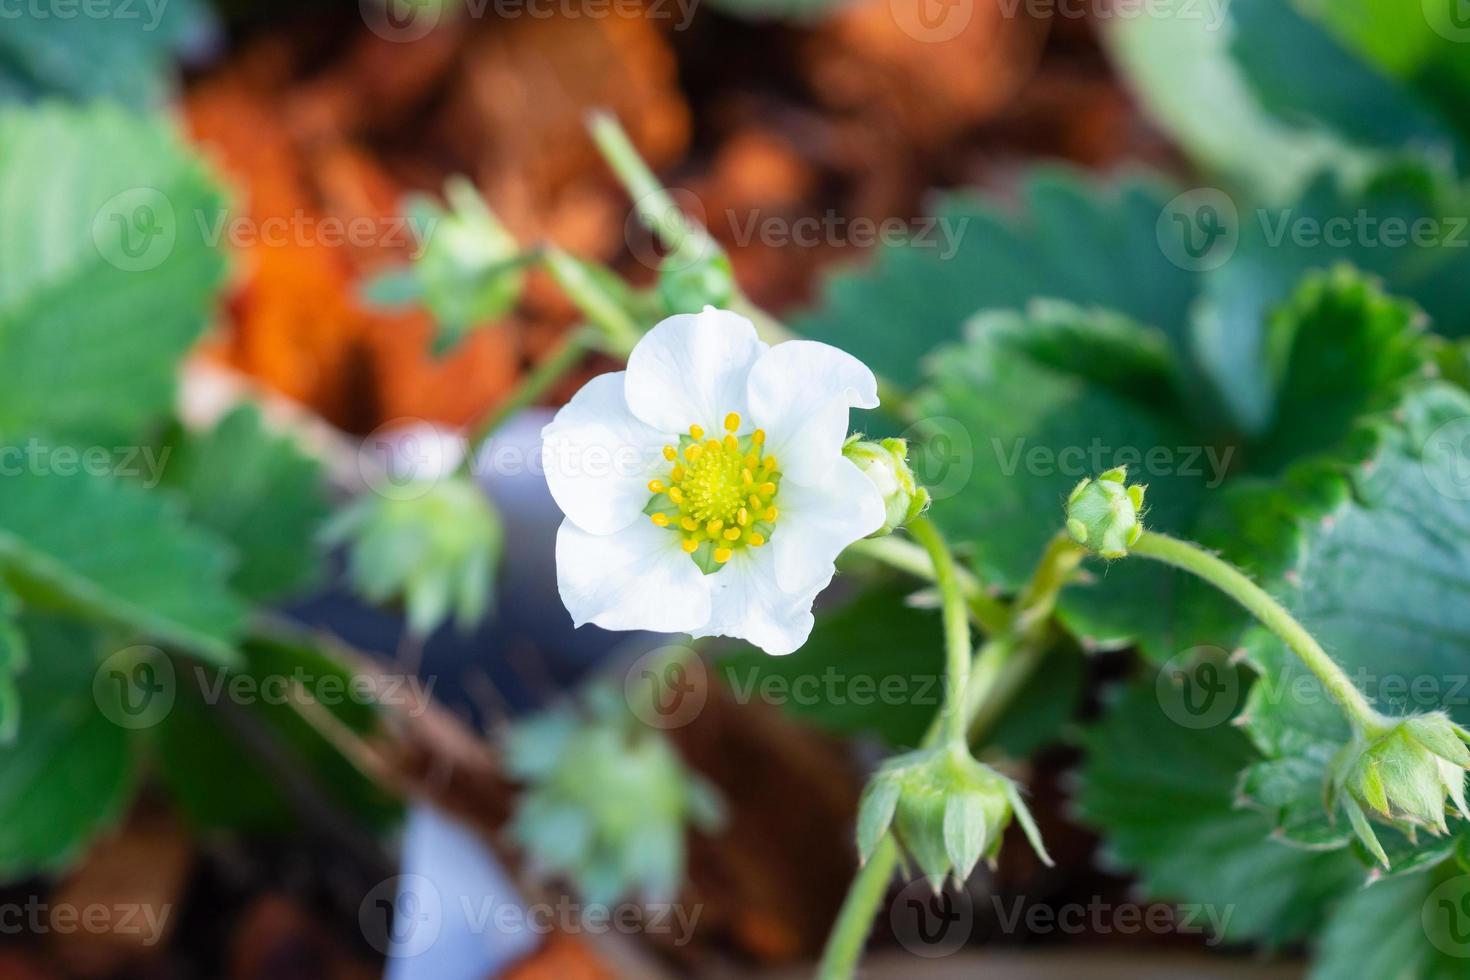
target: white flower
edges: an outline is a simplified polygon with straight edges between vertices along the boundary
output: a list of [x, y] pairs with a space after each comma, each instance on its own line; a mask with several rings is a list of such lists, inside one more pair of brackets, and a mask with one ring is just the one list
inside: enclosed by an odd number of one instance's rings
[[790, 341], [773, 347], [761, 342], [749, 320], [708, 306], [702, 313], [673, 316], [655, 326], [634, 348], [626, 370], [591, 379], [542, 431], [549, 490], [566, 516], [558, 535], [556, 554], [560, 594], [576, 625], [741, 637], [774, 654], [790, 653], [804, 643], [812, 628], [811, 603], [832, 579], [837, 554], [884, 524], [884, 501], [872, 483], [842, 454], [850, 408], [878, 406], [875, 375], [853, 356], [820, 342]]

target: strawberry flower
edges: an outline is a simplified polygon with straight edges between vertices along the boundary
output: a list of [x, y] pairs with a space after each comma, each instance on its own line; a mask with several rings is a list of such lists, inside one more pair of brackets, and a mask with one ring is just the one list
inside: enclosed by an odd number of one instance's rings
[[834, 575], [836, 556], [849, 545], [882, 527], [885, 504], [874, 484], [843, 453], [850, 409], [878, 406], [875, 375], [855, 357], [825, 344], [797, 340], [770, 346], [760, 341], [749, 320], [708, 306], [702, 313], [672, 316], [658, 324], [635, 345], [625, 371], [600, 375], [583, 387], [543, 430], [544, 460], [550, 491], [565, 515], [556, 546], [559, 592], [576, 625], [741, 637], [775, 655], [792, 652], [804, 643], [812, 628], [812, 602]]

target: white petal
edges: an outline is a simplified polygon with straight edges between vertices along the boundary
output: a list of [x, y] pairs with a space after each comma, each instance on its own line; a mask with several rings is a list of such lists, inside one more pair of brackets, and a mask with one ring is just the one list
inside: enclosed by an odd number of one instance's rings
[[778, 457], [783, 478], [807, 485], [818, 483], [839, 456], [848, 432], [850, 407], [872, 409], [879, 405], [876, 380], [871, 370], [858, 359], [834, 347], [813, 341], [790, 341], [774, 346], [761, 356], [749, 374], [748, 399], [753, 425], [766, 429], [768, 450]]
[[631, 414], [624, 399], [624, 371], [593, 377], [543, 429], [542, 460], [550, 492], [563, 513], [580, 528], [594, 534], [608, 534], [623, 529], [642, 516], [642, 510], [651, 496], [646, 484], [662, 466], [661, 446], [677, 440], [644, 424]]
[[777, 586], [774, 566], [775, 560], [771, 547], [739, 550], [724, 567], [709, 577], [713, 585], [711, 617], [706, 625], [693, 631], [694, 636], [725, 635], [744, 639], [773, 655], [788, 655], [806, 642], [814, 623], [811, 607], [818, 590], [794, 594], [786, 593]]
[[576, 626], [590, 622], [609, 630], [649, 630], [659, 632], [687, 632], [708, 622], [711, 608], [711, 582], [679, 547], [679, 535], [642, 520], [609, 536], [589, 534], [568, 520], [563, 522], [558, 532], [556, 550], [558, 585], [561, 597]]
[[836, 557], [849, 545], [879, 529], [885, 518], [884, 500], [876, 487], [850, 460], [841, 457], [818, 486], [810, 487], [784, 482], [778, 498], [780, 517], [771, 536], [769, 546], [775, 555], [775, 568], [778, 585], [787, 593], [824, 588], [830, 578]]
[[752, 366], [768, 346], [759, 341], [750, 321], [733, 313], [708, 307], [699, 314], [680, 314], [661, 321], [638, 342], [629, 358], [625, 382], [627, 403], [636, 417], [662, 431], [685, 432], [691, 424], [698, 424], [715, 436], [722, 432], [722, 421], [729, 412], [746, 413], [747, 380]]

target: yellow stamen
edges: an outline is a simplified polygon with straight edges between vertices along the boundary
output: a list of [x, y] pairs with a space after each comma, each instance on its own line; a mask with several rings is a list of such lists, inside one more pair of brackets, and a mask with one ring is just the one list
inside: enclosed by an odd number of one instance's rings
[[737, 521], [740, 526], [747, 526], [750, 522], [750, 517], [748, 509], [742, 506], [739, 509], [737, 513]]
[[773, 523], [777, 520], [779, 512], [777, 507], [771, 506], [765, 511], [765, 521]]
[[764, 497], [770, 497], [774, 495], [776, 491], [776, 485], [772, 482], [765, 482], [760, 485], [757, 492]]
[[763, 469], [768, 473], [772, 472], [776, 469], [778, 464], [775, 456], [767, 456], [762, 463]]
[[706, 530], [711, 537], [719, 534], [723, 527], [723, 521], [719, 519], [715, 519], [708, 522], [706, 526]]
[[681, 526], [684, 530], [692, 532], [697, 531], [700, 525], [693, 517], [685, 516], [680, 521]]
[[754, 481], [753, 475], [750, 469], [743, 469], [741, 474], [742, 478], [742, 483], [746, 485], [751, 485]]
[[662, 451], [663, 455], [666, 460], [673, 461], [677, 458], [677, 449], [672, 445], [665, 445]]
[[723, 536], [725, 539], [733, 542], [739, 540], [741, 533], [740, 529], [731, 527], [723, 532]]
[[651, 520], [653, 524], [659, 527], [667, 527], [670, 522], [668, 515], [662, 512], [651, 514]]
[[725, 429], [731, 432], [738, 430], [741, 421], [739, 413], [732, 412], [727, 414], [724, 420], [724, 425]]
[[757, 532], [751, 532], [746, 541], [752, 547], [760, 547], [766, 543], [764, 536]]
[[667, 488], [662, 481], [655, 479], [648, 483], [648, 489], [651, 493], [658, 494], [665, 492]]
[[687, 472], [686, 468], [682, 465], [677, 465], [672, 469], [671, 477], [672, 481], [676, 483], [683, 481]]
[[704, 451], [703, 446], [697, 443], [693, 443], [684, 450], [685, 456], [691, 463], [696, 462]]
[[756, 429], [751, 436], [753, 443], [758, 446], [761, 445], [765, 442], [766, 435], [763, 429]]
[[692, 538], [686, 538], [681, 543], [682, 550], [688, 553], [693, 553], [699, 546], [699, 542]]
[[671, 500], [676, 504], [682, 504], [684, 500], [684, 496], [681, 490], [677, 487], [673, 487], [668, 490], [668, 494]]
[[692, 438], [697, 441], [702, 440], [704, 435], [704, 430], [698, 424], [692, 424], [689, 429], [689, 432]]
[[722, 547], [716, 549], [714, 552], [715, 561], [722, 564], [730, 560], [733, 554], [731, 548]]
[[724, 437], [723, 446], [726, 451], [733, 453], [739, 450], [737, 438], [732, 434], [728, 434]]
[[749, 506], [753, 509], [759, 511], [763, 506], [762, 502], [758, 496], [752, 494], [748, 499]]

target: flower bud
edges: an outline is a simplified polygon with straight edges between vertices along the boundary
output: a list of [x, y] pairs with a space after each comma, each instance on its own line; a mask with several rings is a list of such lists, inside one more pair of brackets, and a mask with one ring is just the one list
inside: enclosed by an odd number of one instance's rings
[[1464, 789], [1465, 770], [1470, 768], [1470, 734], [1441, 711], [1398, 719], [1386, 719], [1385, 727], [1358, 737], [1342, 750], [1333, 766], [1329, 784], [1329, 802], [1333, 811], [1340, 800], [1348, 812], [1353, 828], [1366, 847], [1387, 867], [1390, 862], [1370, 826], [1364, 808], [1379, 819], [1409, 830], [1422, 827], [1437, 835], [1447, 832], [1448, 799], [1465, 819], [1470, 820]]
[[877, 442], [863, 440], [855, 435], [844, 445], [843, 454], [858, 467], [881, 492], [885, 506], [885, 520], [883, 526], [869, 537], [885, 536], [917, 517], [928, 507], [930, 500], [928, 491], [918, 485], [908, 462], [907, 440], [891, 437]]
[[323, 535], [328, 544], [345, 544], [348, 549], [348, 575], [356, 591], [369, 602], [380, 603], [402, 597], [411, 633], [425, 637], [452, 615], [463, 629], [475, 626], [487, 613], [493, 596], [494, 574], [504, 539], [498, 514], [480, 487], [465, 477], [451, 477], [424, 484], [423, 492], [403, 499], [365, 494], [352, 503], [329, 524]]
[[609, 904], [633, 894], [647, 901], [672, 901], [684, 876], [686, 825], [712, 830], [722, 822], [722, 807], [712, 787], [685, 767], [663, 732], [636, 722], [619, 693], [600, 683], [585, 696], [581, 710], [562, 708], [516, 724], [506, 743], [509, 772], [526, 785], [510, 825], [511, 835], [541, 873], [563, 874], [575, 882], [587, 902]]
[[1126, 486], [1126, 467], [1120, 466], [1104, 472], [1095, 480], [1084, 478], [1070, 493], [1066, 507], [1066, 528], [1073, 540], [1106, 559], [1123, 558], [1142, 533], [1141, 514], [1146, 488], [1142, 485]]
[[975, 760], [965, 750], [946, 747], [909, 753], [889, 759], [873, 777], [861, 800], [857, 824], [857, 841], [861, 860], [867, 861], [886, 832], [891, 832], [899, 845], [938, 890], [946, 874], [952, 874], [959, 883], [967, 879], [981, 855], [993, 862], [1013, 813], [1036, 852], [1047, 865], [1053, 864], [1014, 782]]
[[416, 221], [422, 247], [413, 267], [425, 302], [438, 324], [434, 353], [442, 354], [453, 348], [468, 331], [504, 315], [519, 299], [525, 281], [518, 243], [467, 180], [454, 177], [445, 185], [450, 211], [421, 199], [411, 209]]

